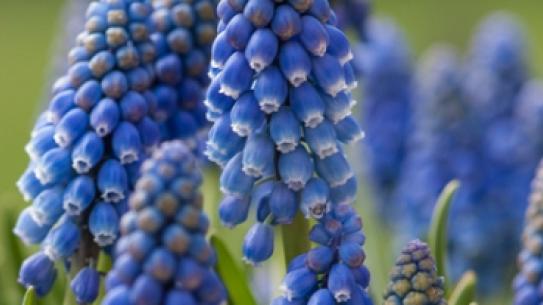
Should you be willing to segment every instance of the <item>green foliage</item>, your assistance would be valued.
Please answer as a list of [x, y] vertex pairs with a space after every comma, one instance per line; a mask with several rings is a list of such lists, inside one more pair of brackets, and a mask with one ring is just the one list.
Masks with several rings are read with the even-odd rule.
[[467, 271], [462, 277], [459, 281], [456, 286], [453, 290], [449, 299], [449, 305], [474, 305], [475, 303], [476, 292], [477, 278], [476, 274], [472, 271]]
[[283, 248], [284, 256], [286, 265], [295, 257], [310, 250], [311, 246], [308, 238], [309, 234], [309, 222], [303, 217], [302, 213], [298, 213], [292, 224], [287, 225], [283, 225], [281, 228]]
[[218, 236], [213, 234], [210, 238], [210, 242], [215, 249], [217, 254], [217, 264], [216, 269], [228, 291], [229, 299], [229, 304], [236, 305], [256, 305], [257, 303], [252, 295], [250, 287], [244, 272], [238, 265], [228, 250], [224, 241]]
[[37, 305], [37, 295], [35, 289], [32, 287], [30, 287], [26, 292], [23, 299], [22, 305]]
[[[438, 274], [448, 280], [446, 267], [447, 257], [447, 227], [450, 208], [453, 197], [459, 187], [459, 181], [453, 180], [445, 186], [437, 201], [433, 214], [429, 230], [428, 243], [435, 258]], [[446, 281], [445, 286], [446, 288], [448, 286]]]

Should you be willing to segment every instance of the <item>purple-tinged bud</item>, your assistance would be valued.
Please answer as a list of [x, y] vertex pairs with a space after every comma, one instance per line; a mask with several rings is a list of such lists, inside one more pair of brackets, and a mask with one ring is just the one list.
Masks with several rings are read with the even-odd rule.
[[119, 217], [115, 209], [111, 203], [104, 202], [100, 202], [93, 205], [89, 218], [89, 230], [94, 237], [94, 241], [101, 247], [109, 246], [114, 243], [118, 235], [119, 228], [118, 227]]
[[105, 75], [101, 82], [102, 90], [106, 96], [115, 99], [122, 97], [124, 93], [128, 90], [128, 81], [123, 73], [115, 70]]
[[53, 261], [46, 255], [42, 252], [39, 252], [25, 259], [20, 269], [18, 281], [27, 288], [34, 287], [38, 296], [44, 296], [50, 291], [56, 278], [57, 272]]
[[269, 225], [261, 223], [255, 223], [247, 233], [244, 240], [243, 247], [243, 260], [251, 264], [255, 265], [260, 263], [268, 259], [273, 254], [274, 242], [274, 237], [273, 228]]
[[289, 81], [295, 88], [306, 82], [312, 69], [311, 59], [301, 44], [295, 41], [289, 41], [282, 45], [279, 52], [279, 66], [282, 72]]
[[244, 16], [251, 21], [252, 24], [256, 27], [264, 27], [268, 25], [272, 20], [274, 13], [275, 6], [273, 0], [249, 0], [245, 6], [243, 12]]
[[329, 210], [329, 197], [330, 191], [328, 186], [325, 181], [319, 178], [313, 177], [315, 178], [311, 178], [303, 189], [301, 193], [301, 207], [302, 211], [307, 218], [311, 218], [318, 219], [322, 218]]
[[289, 300], [296, 299], [303, 299], [309, 297], [314, 290], [316, 289], [317, 285], [317, 275], [307, 268], [300, 268], [288, 273], [281, 284], [280, 289], [285, 297]]
[[87, 129], [89, 118], [88, 114], [82, 110], [78, 108], [70, 110], [66, 113], [56, 126], [55, 131], [54, 139], [57, 144], [61, 147], [65, 148], [71, 146], [80, 137], [84, 134]]
[[276, 112], [286, 101], [288, 94], [288, 83], [279, 69], [274, 66], [270, 66], [260, 73], [255, 80], [254, 89], [254, 94], [260, 106], [260, 108], [264, 113], [269, 114]]
[[328, 272], [332, 264], [335, 257], [335, 254], [333, 249], [329, 247], [323, 246], [319, 246], [312, 249], [307, 253], [306, 259], [306, 263], [307, 267], [316, 273], [323, 273]]
[[[343, 68], [338, 59], [326, 53], [323, 57], [316, 57], [312, 58], [312, 71], [315, 78], [316, 83], [328, 94], [334, 97], [338, 95], [337, 94], [346, 89], [345, 75], [344, 74]], [[333, 44], [331, 41], [331, 45]]]
[[364, 262], [366, 256], [363, 250], [359, 244], [353, 243], [343, 243], [339, 248], [339, 256], [342, 262], [352, 268], [361, 267]]
[[63, 206], [63, 194], [64, 190], [59, 187], [53, 187], [55, 188], [46, 189], [43, 191], [34, 199], [30, 213], [35, 222], [41, 226], [51, 226], [56, 223], [59, 218], [60, 218], [64, 211]]
[[138, 277], [131, 288], [130, 295], [130, 300], [132, 304], [137, 305], [157, 305], [161, 304], [164, 291], [162, 286], [159, 281], [148, 275], [143, 274]]
[[96, 80], [91, 80], [84, 83], [77, 91], [75, 95], [75, 99], [74, 100], [75, 104], [86, 111], [88, 111], [94, 107], [98, 103], [102, 96], [102, 92], [100, 84]]
[[98, 136], [104, 137], [110, 134], [116, 127], [120, 119], [120, 111], [119, 107], [116, 102], [111, 99], [107, 98], [101, 100], [93, 109], [90, 115], [90, 124], [93, 128]]
[[276, 145], [276, 149], [282, 153], [287, 153], [294, 150], [297, 147], [302, 136], [302, 131], [298, 120], [290, 108], [283, 107], [277, 112], [272, 114], [270, 121], [270, 136]]
[[298, 211], [296, 196], [295, 192], [288, 188], [288, 186], [281, 182], [276, 182], [270, 196], [269, 203], [271, 213], [273, 216], [274, 223], [279, 224], [289, 224], [293, 221], [297, 211]]
[[243, 223], [247, 219], [250, 206], [247, 199], [234, 196], [227, 196], [220, 202], [219, 209], [219, 216], [223, 225], [228, 228], [233, 228], [239, 224]]
[[71, 289], [75, 296], [78, 303], [81, 304], [90, 304], [96, 300], [99, 291], [100, 277], [99, 273], [94, 268], [90, 267], [83, 267], [72, 280], [70, 285]]
[[[252, 35], [245, 50], [245, 55], [250, 67], [258, 73], [262, 71], [274, 62], [278, 51], [279, 45], [278, 39], [270, 29], [257, 29]], [[269, 1], [271, 0], [264, 0]]]
[[182, 226], [176, 224], [172, 224], [166, 228], [162, 234], [162, 243], [166, 246], [168, 250], [176, 254], [180, 255], [185, 254], [188, 249], [191, 241], [191, 237], [190, 233], [185, 230]]
[[302, 22], [299, 13], [294, 10], [291, 6], [285, 4], [280, 6], [276, 7], [274, 16], [271, 25], [273, 32], [284, 41], [288, 40], [301, 32], [302, 28]]
[[79, 140], [75, 145], [71, 153], [72, 164], [71, 165], [74, 170], [79, 174], [85, 174], [89, 172], [98, 165], [98, 164], [102, 159], [105, 149], [103, 140], [95, 133], [91, 131], [89, 131], [79, 139]]
[[287, 267], [287, 272], [290, 272], [297, 269], [302, 268], [306, 266], [306, 262], [307, 254], [303, 253], [305, 254], [301, 254], [293, 258], [289, 263]]
[[302, 17], [302, 31], [299, 37], [306, 50], [315, 56], [323, 56], [326, 52], [328, 46], [329, 40], [328, 33], [325, 27], [319, 20], [314, 17], [305, 15], [307, 16]]
[[111, 159], [104, 162], [101, 167], [98, 173], [98, 179], [97, 183], [98, 189], [101, 193], [101, 196], [104, 201], [116, 203], [121, 201], [125, 198], [128, 187], [128, 180], [126, 171], [122, 165], [117, 160]]
[[101, 303], [104, 305], [130, 305], [132, 304], [130, 300], [130, 292], [127, 286], [122, 285], [117, 287], [116, 287], [108, 292], [104, 298], [103, 302]]
[[332, 238], [323, 225], [319, 223], [312, 227], [309, 234], [309, 239], [314, 242], [321, 245], [325, 246], [329, 245], [332, 239]]
[[176, 261], [176, 257], [169, 251], [163, 248], [159, 248], [154, 250], [146, 260], [144, 264], [144, 271], [155, 279], [159, 281], [164, 283], [169, 281], [173, 276], [175, 272], [177, 264]]
[[36, 222], [31, 214], [32, 207], [26, 207], [20, 214], [14, 227], [13, 232], [16, 235], [27, 245], [32, 245], [41, 243], [45, 238], [50, 230], [51, 226], [47, 225], [41, 225]]
[[243, 14], [237, 14], [228, 23], [224, 32], [227, 40], [232, 47], [240, 51], [245, 49], [254, 30], [254, 28], [250, 20], [246, 18]]
[[309, 10], [309, 14], [315, 17], [321, 21], [321, 22], [325, 23], [329, 20], [331, 13], [332, 15], [332, 9], [331, 11], [329, 0], [313, 0], [313, 4], [311, 6]]

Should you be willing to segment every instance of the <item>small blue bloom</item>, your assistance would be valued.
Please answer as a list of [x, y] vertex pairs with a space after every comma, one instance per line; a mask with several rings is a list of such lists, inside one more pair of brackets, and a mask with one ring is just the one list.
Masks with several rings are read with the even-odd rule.
[[276, 7], [274, 16], [271, 24], [271, 28], [275, 34], [279, 37], [284, 41], [288, 40], [301, 32], [302, 28], [302, 24], [300, 16], [290, 5], [281, 5]]
[[111, 133], [116, 127], [120, 119], [120, 110], [116, 102], [111, 99], [107, 98], [100, 101], [93, 109], [90, 115], [90, 124], [98, 135], [101, 137], [104, 137]]
[[303, 299], [309, 297], [312, 292], [316, 289], [317, 285], [317, 275], [307, 268], [300, 268], [288, 273], [282, 283], [280, 288], [284, 295], [288, 300], [297, 299]]
[[100, 280], [100, 276], [98, 272], [94, 268], [90, 267], [83, 267], [72, 280], [70, 286], [79, 304], [89, 304], [95, 301], [98, 295], [99, 289]]
[[224, 226], [228, 228], [232, 228], [239, 224], [243, 223], [247, 219], [249, 210], [249, 202], [245, 198], [241, 198], [236, 196], [227, 196], [220, 202], [219, 209], [219, 216]]
[[345, 184], [348, 180], [354, 176], [351, 168], [348, 162], [342, 152], [338, 152], [326, 158], [316, 160], [316, 167], [317, 171], [322, 178], [332, 187], [337, 187]]
[[319, 289], [319, 290], [312, 294], [312, 295], [307, 304], [310, 305], [331, 305], [336, 304], [334, 297], [328, 289]]
[[359, 141], [363, 139], [364, 134], [360, 127], [356, 121], [352, 116], [347, 116], [342, 120], [336, 123], [334, 126], [338, 140], [346, 144], [351, 144]]
[[46, 255], [42, 252], [39, 252], [25, 259], [22, 265], [19, 273], [19, 277], [18, 281], [27, 288], [34, 287], [38, 296], [44, 296], [50, 291], [56, 278], [57, 272], [53, 261]]
[[[325, 92], [333, 97], [337, 96], [340, 92], [346, 89], [346, 85], [345, 76], [342, 66], [339, 60], [335, 57], [327, 53], [321, 57], [316, 57], [312, 58], [312, 71], [315, 78], [316, 82]], [[330, 43], [333, 45], [333, 42]]]
[[67, 112], [71, 109], [75, 107], [74, 101], [75, 93], [73, 90], [65, 90], [56, 94], [50, 102], [47, 112], [47, 121], [54, 123], [58, 123], [63, 116]]
[[235, 99], [236, 99], [244, 92], [249, 89], [252, 83], [253, 71], [243, 53], [237, 51], [227, 61], [223, 70], [221, 73], [221, 88], [220, 92]]
[[323, 121], [324, 117], [325, 106], [323, 101], [321, 98], [319, 93], [316, 88], [312, 86], [309, 82], [306, 82], [295, 88], [291, 88], [290, 97], [291, 108], [293, 112], [300, 121], [303, 122], [305, 127], [314, 128]]
[[306, 260], [306, 264], [308, 268], [317, 273], [324, 273], [328, 271], [332, 264], [334, 259], [335, 254], [333, 249], [325, 246], [319, 246], [312, 249], [307, 253]]
[[341, 66], [347, 63], [353, 58], [353, 54], [351, 50], [349, 42], [346, 36], [342, 31], [337, 28], [333, 26], [326, 26], [327, 31], [329, 36], [329, 44], [328, 53], [339, 59]]
[[97, 185], [98, 189], [101, 193], [102, 199], [108, 202], [112, 202], [116, 203], [121, 201], [125, 198], [128, 187], [128, 181], [127, 174], [125, 169], [120, 162], [114, 159], [109, 159], [102, 164], [98, 173], [98, 178]]
[[270, 195], [269, 201], [269, 205], [271, 213], [273, 217], [274, 222], [278, 224], [289, 224], [293, 221], [298, 209], [296, 197], [296, 193], [290, 189], [287, 185], [282, 182], [276, 182]]
[[232, 195], [243, 196], [249, 194], [253, 185], [255, 178], [247, 175], [243, 170], [243, 153], [238, 153], [228, 162], [221, 175], [220, 180], [220, 187], [222, 192], [226, 194]]
[[[263, 28], [265, 29], [257, 29], [252, 35], [245, 50], [245, 55], [251, 68], [258, 73], [262, 71], [270, 65], [274, 61], [278, 51], [279, 45], [278, 39], [270, 29]], [[266, 0], [262, 2], [270, 1]]]
[[128, 122], [123, 122], [118, 125], [113, 134], [112, 143], [113, 152], [118, 159], [123, 164], [127, 164], [135, 162], [139, 160], [142, 147], [141, 139], [138, 131], [136, 127], [132, 124]]
[[38, 244], [42, 242], [45, 238], [50, 230], [51, 226], [38, 224], [34, 219], [31, 214], [32, 207], [26, 207], [20, 214], [14, 227], [13, 232], [16, 235], [27, 245]]
[[279, 69], [274, 66], [270, 66], [261, 72], [256, 78], [254, 86], [254, 94], [259, 104], [261, 109], [264, 113], [269, 114], [278, 111], [281, 106], [285, 103], [288, 95], [288, 83]]
[[292, 86], [297, 87], [306, 82], [310, 73], [312, 68], [311, 59], [301, 44], [295, 41], [290, 41], [282, 45], [279, 51], [279, 66], [282, 72], [289, 81]]
[[115, 209], [111, 203], [103, 202], [98, 202], [92, 208], [89, 218], [89, 230], [94, 237], [94, 240], [101, 248], [113, 244], [117, 237], [119, 229], [118, 227], [119, 217]]
[[34, 167], [30, 167], [25, 170], [22, 176], [18, 180], [16, 184], [19, 191], [23, 196], [25, 201], [28, 201], [33, 199], [46, 188], [39, 180], [36, 176], [34, 172]]
[[333, 295], [337, 302], [345, 302], [351, 299], [355, 282], [354, 277], [348, 267], [345, 264], [339, 263], [332, 266], [328, 280], [328, 288]]
[[323, 24], [319, 20], [314, 17], [310, 16], [303, 16], [302, 19], [302, 31], [299, 36], [301, 41], [304, 46], [312, 55], [317, 56], [322, 56], [326, 53], [328, 46], [329, 42], [329, 38], [327, 30]]
[[302, 189], [301, 194], [301, 208], [304, 214], [307, 218], [311, 217], [312, 218], [319, 219], [323, 217], [329, 210], [329, 199], [330, 191], [325, 181], [319, 178], [313, 177], [307, 182], [306, 186]]
[[145, 305], [157, 305], [161, 304], [162, 299], [164, 292], [163, 288], [159, 281], [151, 276], [150, 275], [142, 274], [135, 281], [131, 288], [130, 295], [130, 300], [132, 304]]
[[115, 99], [122, 97], [124, 93], [128, 90], [128, 81], [125, 75], [119, 71], [112, 71], [104, 76], [101, 83], [102, 90], [106, 96]]
[[74, 170], [79, 174], [85, 174], [89, 173], [92, 169], [96, 167], [104, 155], [105, 149], [103, 140], [95, 133], [90, 131], [83, 135], [78, 141], [73, 148], [71, 154], [72, 163], [71, 165]]
[[298, 120], [290, 108], [283, 107], [277, 112], [272, 114], [270, 121], [270, 135], [276, 145], [276, 149], [282, 153], [287, 153], [293, 150], [297, 147], [302, 136], [302, 131]]
[[43, 244], [43, 251], [51, 260], [55, 261], [61, 259], [66, 259], [73, 255], [79, 246], [80, 237], [80, 229], [69, 217], [64, 216], [49, 232]]
[[252, 24], [256, 27], [264, 27], [268, 25], [272, 20], [274, 14], [275, 6], [274, 2], [271, 0], [249, 0], [245, 6], [243, 12], [244, 16], [251, 21]]
[[102, 92], [100, 84], [96, 80], [91, 80], [84, 83], [76, 92], [74, 100], [74, 103], [78, 106], [87, 111], [91, 109], [98, 103], [102, 96]]
[[36, 130], [29, 143], [25, 146], [25, 150], [32, 160], [38, 160], [40, 156], [41, 156], [48, 151], [58, 146], [57, 145], [54, 139], [55, 127], [50, 125], [48, 126], [44, 126]]
[[143, 268], [145, 272], [161, 282], [168, 282], [173, 276], [176, 269], [176, 258], [171, 252], [166, 249], [162, 248], [158, 248], [153, 251], [146, 260]]
[[261, 223], [255, 223], [251, 228], [246, 235], [244, 240], [243, 247], [244, 262], [245, 261], [255, 265], [264, 261], [268, 259], [273, 254], [274, 242], [274, 235], [272, 227], [269, 225]]
[[243, 152], [243, 171], [248, 175], [256, 178], [269, 177], [275, 174], [275, 169], [273, 165], [275, 164], [275, 147], [274, 143], [266, 133], [257, 133], [248, 137]]
[[57, 187], [54, 188], [46, 189], [39, 194], [33, 201], [32, 206], [30, 213], [36, 223], [42, 226], [52, 226], [60, 217], [64, 213], [63, 204], [63, 197], [64, 189]]
[[39, 181], [43, 184], [55, 184], [65, 179], [70, 176], [71, 172], [70, 155], [70, 151], [62, 148], [55, 148], [50, 150], [41, 157], [37, 162], [35, 170], [35, 174]]
[[229, 21], [227, 26], [225, 30], [226, 38], [230, 45], [236, 49], [241, 50], [245, 49], [254, 30], [254, 28], [249, 19], [240, 13], [236, 15]]
[[258, 102], [252, 93], [253, 92], [247, 92], [240, 96], [232, 108], [230, 114], [232, 130], [242, 137], [246, 137], [260, 130], [265, 125], [265, 114], [260, 109]]
[[310, 156], [305, 148], [300, 146], [293, 151], [280, 155], [278, 162], [278, 171], [282, 181], [293, 191], [299, 191], [303, 189], [313, 174], [314, 170], [313, 164]]
[[309, 127], [304, 128], [304, 136], [308, 144], [318, 157], [322, 159], [332, 155], [338, 152], [337, 141], [338, 140], [335, 129], [335, 126], [328, 121], [329, 120], [325, 120], [313, 128]]

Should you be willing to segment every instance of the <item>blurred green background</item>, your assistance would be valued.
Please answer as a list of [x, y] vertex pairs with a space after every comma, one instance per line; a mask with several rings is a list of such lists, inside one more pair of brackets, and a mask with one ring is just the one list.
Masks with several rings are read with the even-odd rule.
[[[15, 282], [17, 266], [9, 259], [10, 253], [17, 245], [10, 245], [6, 239], [10, 223], [6, 220], [10, 210], [17, 210], [25, 205], [15, 188], [15, 182], [26, 166], [27, 160], [23, 148], [29, 137], [29, 132], [39, 108], [39, 103], [45, 98], [54, 50], [59, 36], [66, 27], [61, 17], [64, 0], [0, 0], [0, 99], [2, 114], [0, 122], [0, 267], [3, 279], [0, 284], [0, 294], [5, 295], [0, 305], [17, 304], [21, 292], [8, 282]], [[469, 44], [473, 30], [480, 18], [495, 10], [506, 10], [518, 16], [526, 30], [533, 74], [541, 76], [543, 72], [543, 1], [539, 0], [459, 0], [455, 1], [425, 0], [375, 0], [373, 14], [392, 17], [404, 31], [416, 57], [434, 42], [448, 42], [463, 50]], [[376, 262], [370, 255], [377, 250], [380, 231], [367, 224], [368, 243], [369, 263], [374, 266]], [[373, 220], [367, 200], [363, 198], [361, 208], [367, 223]], [[383, 282], [385, 274], [374, 275], [377, 282]], [[385, 259], [379, 269], [388, 267]]]

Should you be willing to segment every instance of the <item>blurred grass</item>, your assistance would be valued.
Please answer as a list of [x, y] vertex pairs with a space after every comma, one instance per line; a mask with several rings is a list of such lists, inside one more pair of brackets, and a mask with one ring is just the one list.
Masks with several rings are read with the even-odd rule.
[[[22, 148], [26, 142], [38, 108], [38, 102], [42, 100], [52, 50], [57, 32], [62, 28], [60, 19], [63, 0], [30, 0], [26, 1], [0, 0], [0, 106], [4, 116], [0, 123], [0, 229], [0, 270], [6, 271], [0, 284], [0, 305], [18, 303], [23, 295], [15, 282], [17, 267], [5, 251], [11, 248], [6, 246], [10, 223], [8, 210], [18, 210], [24, 205], [13, 184], [28, 163]], [[447, 42], [463, 49], [469, 44], [473, 30], [481, 17], [495, 10], [507, 10], [518, 16], [527, 30], [534, 73], [541, 76], [543, 72], [543, 21], [541, 17], [543, 2], [539, 0], [481, 0], [477, 1], [461, 0], [454, 1], [420, 0], [374, 0], [374, 11], [376, 15], [386, 15], [392, 17], [404, 29], [416, 56], [434, 42]], [[394, 253], [389, 252], [387, 233], [380, 228], [368, 198], [368, 190], [363, 188], [360, 193], [359, 206], [364, 217], [368, 242], [366, 248], [368, 252], [368, 264], [374, 269], [375, 295], [380, 296]], [[240, 246], [246, 226], [230, 231], [214, 226], [237, 256], [241, 257]], [[212, 182], [207, 182], [205, 190], [208, 202], [217, 204], [219, 199], [212, 190], [217, 188]], [[284, 272], [275, 267], [273, 285], [278, 281], [277, 275]], [[278, 243], [276, 259], [280, 259], [281, 247]], [[58, 303], [58, 296], [52, 295], [52, 303]], [[218, 224], [212, 212], [212, 223]], [[500, 300], [489, 304], [503, 303], [504, 299]], [[213, 205], [207, 205], [213, 211]]]

